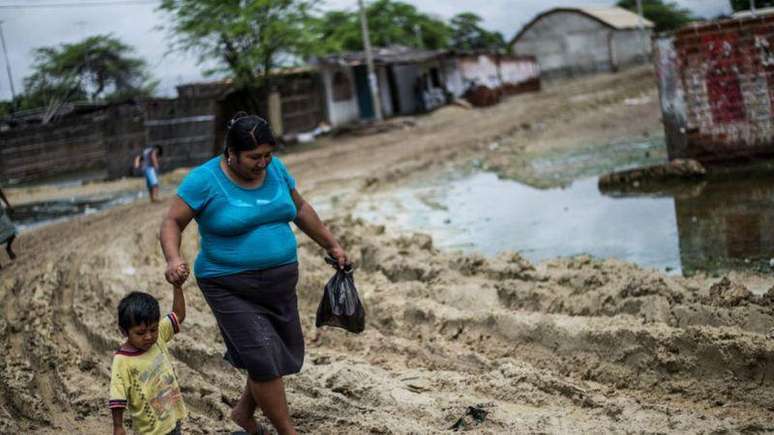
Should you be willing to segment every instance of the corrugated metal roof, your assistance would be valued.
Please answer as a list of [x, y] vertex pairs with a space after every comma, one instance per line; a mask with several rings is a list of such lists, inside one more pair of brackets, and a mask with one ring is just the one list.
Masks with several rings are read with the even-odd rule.
[[774, 7], [768, 7], [764, 8], [756, 8], [754, 16], [751, 10], [746, 10], [735, 12], [732, 15], [733, 18], [751, 18], [757, 16], [767, 15], [774, 14]]
[[[631, 11], [618, 7], [593, 7], [587, 8], [565, 7], [558, 7], [543, 12], [539, 14], [526, 24], [522, 28], [510, 41], [509, 46], [513, 46], [533, 25], [545, 17], [557, 13], [576, 13], [584, 15], [598, 21], [603, 24], [617, 30], [622, 30], [635, 29], [639, 27], [639, 16]], [[643, 18], [643, 26], [647, 28], [651, 28], [655, 26], [653, 22]]]
[[[620, 7], [606, 7], [602, 8], [588, 7], [586, 8], [567, 8], [570, 9], [576, 9], [601, 21], [619, 30], [635, 28], [639, 28], [639, 17], [636, 13]], [[654, 27], [654, 23], [644, 18], [643, 19], [643, 26], [649, 28]]]
[[[398, 46], [393, 46], [389, 47], [382, 47], [373, 49], [373, 57], [374, 63], [381, 64], [406, 63], [418, 63], [434, 59], [442, 56], [448, 52], [445, 50], [427, 50]], [[349, 52], [319, 57], [316, 60], [317, 63], [324, 64], [358, 65], [366, 63], [365, 52]]]

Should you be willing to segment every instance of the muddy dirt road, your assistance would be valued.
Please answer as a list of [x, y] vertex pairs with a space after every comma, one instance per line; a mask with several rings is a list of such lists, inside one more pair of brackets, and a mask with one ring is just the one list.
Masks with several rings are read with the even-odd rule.
[[[529, 162], [547, 153], [603, 145], [619, 139], [661, 134], [652, 70], [642, 69], [553, 84], [541, 93], [519, 96], [487, 110], [444, 109], [416, 120], [416, 125], [371, 136], [324, 139], [318, 147], [282, 157], [299, 181], [299, 190], [310, 199], [334, 198], [335, 209], [325, 217], [359, 266], [355, 279], [367, 308], [367, 330], [357, 337], [337, 330], [315, 331], [313, 323], [320, 292], [331, 273], [314, 242], [299, 234], [301, 277], [298, 290], [303, 325], [307, 340], [307, 356], [302, 374], [286, 379], [291, 410], [300, 431], [311, 433], [430, 433], [456, 428], [483, 433], [526, 432], [647, 432], [772, 431], [774, 418], [774, 343], [769, 335], [774, 319], [774, 293], [751, 295], [746, 284], [774, 285], [768, 277], [736, 274], [720, 278], [667, 276], [622, 262], [581, 257], [530, 264], [516, 253], [490, 258], [437, 251], [428, 235], [395, 233], [348, 217], [352, 205], [375, 190], [386, 191], [411, 175], [475, 161], [504, 175], [538, 185], [552, 182]], [[120, 342], [113, 311], [119, 299], [130, 290], [144, 289], [159, 297], [163, 307], [171, 306], [171, 289], [163, 277], [164, 264], [155, 234], [166, 205], [140, 202], [24, 233], [18, 243], [19, 261], [0, 270], [0, 338], [5, 354], [0, 361], [0, 433], [107, 433], [111, 421], [106, 406], [111, 354]], [[191, 415], [185, 425], [185, 433], [218, 433], [238, 428], [227, 419], [230, 404], [237, 400], [244, 376], [224, 364], [218, 328], [194, 282], [185, 285], [189, 309], [184, 329], [171, 347], [175, 366]], [[193, 227], [182, 241], [185, 257], [192, 261], [198, 246]], [[56, 197], [56, 189], [37, 189], [37, 200]], [[23, 201], [30, 191], [11, 190], [11, 201]]]

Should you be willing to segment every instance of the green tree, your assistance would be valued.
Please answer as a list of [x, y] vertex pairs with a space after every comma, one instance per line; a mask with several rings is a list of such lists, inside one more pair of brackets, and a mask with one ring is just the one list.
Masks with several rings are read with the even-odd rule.
[[[750, 10], [750, 0], [730, 0], [731, 7], [734, 12], [746, 10]], [[755, 0], [755, 7], [758, 8], [774, 7], [774, 0]]]
[[216, 67], [206, 70], [206, 74], [223, 73], [233, 79], [237, 88], [256, 88], [264, 86], [272, 69], [283, 64], [283, 60], [293, 59], [306, 55], [313, 43], [310, 33], [305, 25], [308, 21], [315, 1], [310, 0], [162, 0], [159, 9], [170, 15], [171, 23], [168, 28], [173, 39], [173, 49], [198, 53], [200, 63], [218, 60]]
[[484, 29], [480, 26], [482, 19], [476, 14], [469, 12], [465, 12], [457, 15], [450, 20], [451, 34], [451, 47], [460, 50], [471, 50], [484, 49], [497, 50], [504, 49], [506, 45], [503, 35], [499, 32], [491, 32]]
[[[689, 10], [682, 8], [675, 3], [661, 0], [642, 0], [643, 16], [654, 23], [656, 32], [667, 31], [677, 29], [697, 19]], [[619, 0], [617, 4], [618, 6], [632, 11], [637, 13], [637, 4], [636, 0]]]
[[33, 107], [45, 106], [58, 102], [87, 99], [92, 101], [150, 95], [157, 84], [150, 82], [145, 63], [142, 59], [130, 57], [134, 49], [111, 35], [95, 35], [80, 42], [52, 47], [37, 48], [33, 51], [34, 61], [32, 67], [33, 73], [24, 79], [25, 94], [21, 100], [22, 106]]
[[307, 23], [307, 27], [314, 36], [318, 43], [313, 50], [313, 54], [322, 54], [339, 53], [345, 51], [351, 51], [362, 50], [362, 39], [359, 18], [358, 14], [345, 11], [332, 10], [327, 12], [323, 15], [319, 17], [310, 17]]
[[[378, 0], [366, 6], [366, 12], [371, 43], [374, 47], [384, 47], [394, 45], [431, 49], [439, 49], [448, 47], [452, 30], [444, 21], [423, 13], [411, 4], [390, 0]], [[345, 51], [357, 51], [363, 49], [358, 12], [331, 11], [310, 21], [310, 26], [317, 40], [324, 41], [317, 48], [316, 53], [321, 54]]]

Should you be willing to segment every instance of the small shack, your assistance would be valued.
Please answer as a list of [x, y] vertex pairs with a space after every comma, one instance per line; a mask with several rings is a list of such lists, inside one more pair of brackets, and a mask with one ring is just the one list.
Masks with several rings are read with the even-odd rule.
[[570, 76], [579, 74], [612, 71], [634, 64], [646, 62], [651, 51], [651, 35], [654, 24], [646, 19], [642, 19], [643, 30], [640, 32], [640, 17], [631, 11], [618, 7], [606, 7], [604, 8], [555, 8], [541, 13], [523, 27], [510, 42], [511, 52], [516, 56], [532, 55], [537, 59], [543, 77]]
[[[433, 109], [446, 103], [445, 81], [444, 68], [448, 68], [444, 50], [424, 50], [396, 46], [387, 48], [374, 49], [373, 57], [382, 111], [385, 117], [412, 114]], [[360, 120], [374, 119], [372, 98], [370, 92], [365, 52], [350, 52], [316, 58], [313, 62], [319, 69], [325, 94], [325, 103], [329, 121], [332, 126], [337, 126]]]

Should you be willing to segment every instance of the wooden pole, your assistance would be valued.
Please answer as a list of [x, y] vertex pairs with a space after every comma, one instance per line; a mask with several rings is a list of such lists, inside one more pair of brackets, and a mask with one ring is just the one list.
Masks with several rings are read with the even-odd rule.
[[377, 121], [381, 122], [383, 118], [381, 107], [381, 101], [379, 95], [378, 82], [374, 67], [367, 21], [363, 0], [358, 0], [360, 12], [360, 17], [362, 34], [365, 51], [367, 66], [369, 86], [371, 94], [374, 114]]

